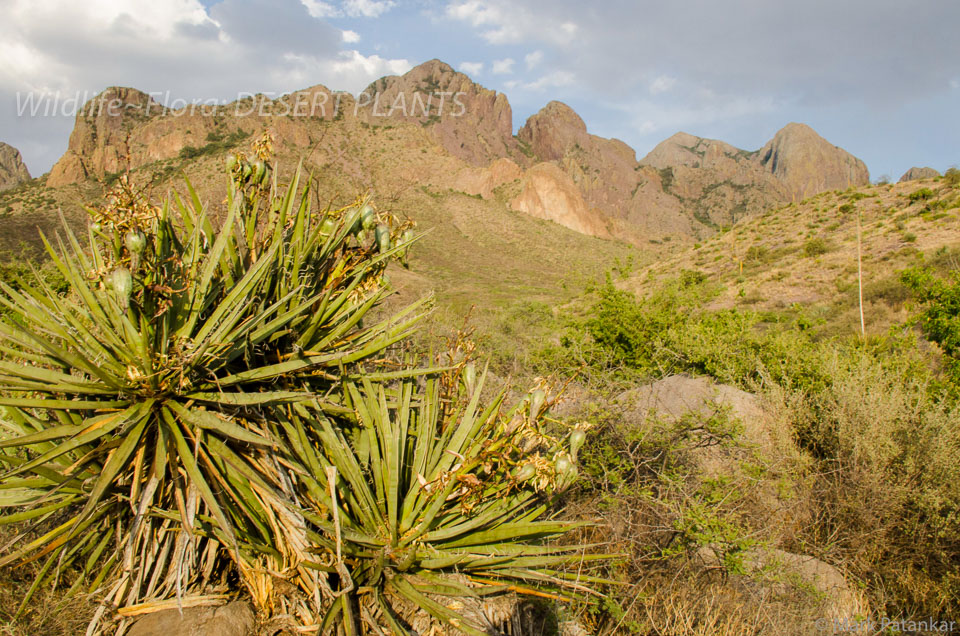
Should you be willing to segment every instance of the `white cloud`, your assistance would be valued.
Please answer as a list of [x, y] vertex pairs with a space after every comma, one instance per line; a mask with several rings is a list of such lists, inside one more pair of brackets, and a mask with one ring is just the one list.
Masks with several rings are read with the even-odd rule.
[[511, 74], [513, 71], [513, 66], [515, 62], [511, 57], [499, 60], [495, 60], [492, 65], [492, 72], [495, 74]]
[[677, 82], [676, 78], [666, 75], [659, 75], [650, 83], [650, 87], [649, 89], [651, 94], [656, 95], [663, 93], [668, 92], [674, 88]]
[[318, 18], [342, 17], [346, 16], [376, 18], [393, 8], [397, 4], [395, 0], [343, 0], [341, 8], [322, 0], [299, 0], [307, 8], [311, 16]]
[[569, 20], [563, 19], [558, 20], [538, 9], [513, 0], [460, 0], [448, 2], [445, 13], [448, 18], [465, 22], [482, 30], [480, 34], [489, 44], [514, 44], [537, 40], [541, 40], [557, 44], [567, 44], [578, 31], [578, 25]]
[[350, 30], [343, 30], [342, 33], [342, 38], [343, 42], [348, 43], [356, 43], [360, 41], [361, 37], [357, 32]]
[[539, 65], [543, 61], [544, 55], [541, 50], [536, 50], [526, 55], [524, 59], [527, 70], [531, 70]]
[[758, 116], [773, 112], [781, 106], [773, 97], [748, 97], [733, 98], [715, 95], [707, 91], [698, 91], [698, 96], [690, 98], [683, 103], [663, 103], [644, 100], [627, 105], [615, 107], [630, 117], [633, 130], [644, 136], [659, 133], [664, 135], [671, 134], [679, 130], [697, 130], [719, 121], [730, 121]]
[[474, 76], [478, 75], [482, 72], [484, 65], [482, 62], [462, 62], [459, 66], [459, 70], [466, 74], [470, 76]]
[[574, 84], [575, 80], [574, 74], [568, 71], [561, 71], [552, 72], [532, 82], [523, 85], [523, 87], [529, 90], [542, 91], [548, 88], [555, 88], [568, 86]]
[[321, 0], [300, 0], [302, 4], [306, 7], [311, 16], [315, 18], [325, 18], [338, 16], [340, 12], [337, 8], [330, 4]]
[[500, 9], [479, 0], [469, 0], [461, 2], [454, 2], [448, 5], [446, 12], [449, 17], [470, 22], [474, 26], [480, 26], [492, 24], [499, 24], [503, 22], [504, 17]]
[[344, 0], [343, 5], [343, 10], [348, 16], [376, 18], [388, 11], [395, 6], [394, 0]]

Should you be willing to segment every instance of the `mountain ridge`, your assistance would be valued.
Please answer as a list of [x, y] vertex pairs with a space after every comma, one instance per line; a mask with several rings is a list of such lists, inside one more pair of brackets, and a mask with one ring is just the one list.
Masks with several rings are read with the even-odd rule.
[[[443, 168], [448, 174], [425, 174], [423, 183], [462, 187], [469, 193], [489, 198], [498, 187], [516, 182], [509, 207], [587, 234], [639, 244], [667, 238], [696, 239], [770, 207], [826, 190], [866, 184], [870, 179], [862, 160], [831, 144], [803, 124], [787, 124], [759, 151], [744, 151], [724, 142], [679, 133], [662, 142], [641, 160], [626, 142], [592, 135], [583, 119], [567, 104], [551, 100], [512, 135], [512, 110], [506, 95], [484, 87], [439, 60], [430, 60], [401, 75], [381, 77], [355, 96], [318, 85], [272, 100], [259, 95], [218, 107], [213, 115], [193, 107], [170, 111], [136, 88], [110, 87], [92, 101], [115, 104], [113, 110], [86, 106], [78, 113], [67, 151], [52, 169], [46, 184], [57, 187], [167, 160], [269, 128], [284, 145], [310, 152], [324, 141], [333, 126], [348, 131], [360, 126], [415, 127], [423, 131], [421, 154], [444, 154], [455, 161]], [[397, 166], [399, 174], [418, 179], [415, 167]], [[506, 159], [520, 170], [504, 169]], [[306, 103], [309, 112], [296, 111]]]

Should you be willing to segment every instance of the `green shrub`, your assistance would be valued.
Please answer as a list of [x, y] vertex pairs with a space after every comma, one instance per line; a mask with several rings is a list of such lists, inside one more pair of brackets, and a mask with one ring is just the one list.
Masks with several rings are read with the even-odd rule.
[[819, 237], [816, 237], [808, 240], [803, 245], [803, 251], [804, 255], [809, 257], [818, 256], [825, 254], [830, 251], [830, 245], [823, 239]]
[[948, 367], [956, 380], [960, 383], [960, 275], [955, 270], [947, 280], [934, 276], [930, 270], [922, 268], [913, 268], [903, 272], [901, 279], [902, 283], [915, 294], [924, 309], [915, 319], [924, 335], [930, 340], [940, 346], [947, 359]]
[[929, 188], [923, 187], [909, 194], [908, 197], [911, 202], [915, 202], [925, 200], [933, 197], [935, 193]]
[[960, 169], [955, 167], [951, 167], [944, 173], [943, 177], [943, 181], [947, 184], [953, 187], [957, 187], [960, 183]]

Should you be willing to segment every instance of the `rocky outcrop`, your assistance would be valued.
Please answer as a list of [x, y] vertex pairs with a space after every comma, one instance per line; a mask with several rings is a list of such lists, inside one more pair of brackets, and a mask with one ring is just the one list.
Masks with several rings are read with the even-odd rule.
[[581, 118], [568, 105], [553, 101], [531, 117], [518, 132], [518, 138], [531, 153], [542, 160], [554, 162], [562, 168], [579, 189], [588, 207], [597, 211], [597, 222], [609, 227], [610, 233], [616, 237], [637, 242], [670, 234], [691, 235], [693, 231], [689, 217], [684, 213], [678, 200], [664, 192], [661, 176], [657, 170], [638, 165], [634, 150], [621, 140], [604, 138], [590, 134]]
[[913, 167], [903, 174], [899, 180], [900, 183], [916, 180], [926, 179], [940, 177], [941, 175], [939, 171], [929, 167]]
[[482, 168], [467, 167], [458, 174], [453, 181], [453, 188], [474, 195], [478, 195], [485, 199], [491, 199], [494, 195], [494, 190], [503, 185], [523, 178], [524, 171], [512, 159], [502, 158], [492, 161], [489, 166]]
[[443, 62], [435, 59], [417, 66], [402, 76], [390, 76], [379, 79], [366, 88], [357, 98], [359, 111], [369, 124], [381, 124], [391, 121], [415, 122], [427, 127], [438, 141], [450, 154], [476, 166], [486, 165], [494, 159], [519, 155], [512, 134], [512, 109], [505, 95], [481, 86]]
[[521, 193], [509, 203], [511, 208], [538, 218], [552, 221], [578, 232], [599, 237], [609, 237], [609, 232], [602, 220], [601, 215], [589, 209], [576, 186], [567, 174], [554, 163], [544, 162], [531, 167], [525, 174]]
[[102, 178], [106, 173], [121, 171], [127, 164], [128, 138], [137, 126], [151, 117], [151, 111], [158, 114], [161, 107], [147, 94], [133, 88], [111, 87], [87, 102], [76, 116], [75, 125], [70, 137], [67, 152], [52, 168], [48, 181], [49, 186], [58, 186], [92, 177]]
[[19, 150], [5, 143], [0, 142], [0, 191], [16, 186], [20, 183], [31, 179], [29, 172], [23, 161]]
[[[716, 445], [693, 449], [691, 458], [702, 474], [712, 478], [739, 471], [739, 462], [742, 458], [741, 447], [753, 449], [767, 456], [773, 456], [794, 451], [790, 431], [776, 425], [765, 412], [756, 396], [734, 387], [715, 383], [706, 378], [675, 375], [622, 393], [616, 401], [622, 406], [624, 421], [639, 427], [646, 423], [651, 414], [674, 421], [692, 414], [702, 417], [707, 417], [722, 411], [738, 421], [742, 427], [737, 446]], [[778, 511], [782, 505], [775, 493], [764, 493], [770, 512]]]
[[829, 143], [807, 125], [791, 122], [782, 128], [753, 158], [783, 184], [793, 199], [800, 200], [826, 190], [839, 189], [869, 184], [869, 172], [863, 162], [844, 150]]
[[59, 186], [90, 178], [101, 179], [110, 174], [177, 157], [185, 149], [193, 149], [193, 153], [200, 153], [208, 145], [238, 132], [246, 134], [263, 127], [264, 122], [285, 121], [289, 118], [272, 117], [274, 111], [289, 112], [291, 107], [281, 100], [271, 101], [262, 96], [251, 97], [230, 104], [217, 106], [189, 105], [176, 110], [169, 109], [138, 89], [114, 87], [106, 90], [92, 99], [78, 112], [66, 152], [53, 167], [48, 178], [48, 186]]
[[681, 132], [662, 142], [640, 161], [641, 165], [653, 167], [662, 173], [666, 191], [680, 200], [684, 208], [703, 224], [715, 226], [729, 225], [744, 217], [763, 212], [790, 198], [787, 189], [774, 175], [752, 160], [753, 154], [721, 141], [703, 138]]

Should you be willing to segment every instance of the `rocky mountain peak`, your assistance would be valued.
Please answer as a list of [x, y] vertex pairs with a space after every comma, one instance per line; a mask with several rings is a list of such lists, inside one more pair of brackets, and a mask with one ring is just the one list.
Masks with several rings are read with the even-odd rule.
[[417, 122], [426, 127], [449, 153], [476, 166], [485, 165], [496, 158], [517, 155], [513, 134], [512, 109], [505, 95], [483, 87], [442, 61], [434, 59], [417, 66], [401, 76], [386, 76], [370, 84], [356, 99], [360, 111], [368, 123], [377, 124], [390, 120]]
[[911, 168], [900, 177], [899, 182], [905, 182], [915, 180], [934, 178], [941, 176], [938, 170], [928, 167], [915, 167], [917, 166]]
[[726, 158], [737, 160], [743, 159], [749, 154], [723, 141], [698, 137], [684, 132], [678, 132], [655, 147], [642, 161], [643, 165], [648, 165], [658, 169], [663, 169], [680, 165], [695, 168], [712, 166], [722, 159]]
[[581, 143], [588, 137], [586, 124], [574, 110], [564, 103], [557, 101], [551, 101], [539, 111], [530, 117], [525, 124], [518, 132], [518, 139], [529, 145], [534, 154], [544, 160], [560, 160], [574, 144]]
[[107, 173], [120, 171], [125, 166], [124, 159], [127, 153], [127, 139], [135, 127], [161, 113], [162, 106], [145, 93], [131, 87], [109, 87], [86, 103], [76, 115], [75, 126], [70, 136], [67, 153], [53, 166], [48, 181], [48, 185], [55, 186], [75, 182], [92, 176], [102, 177]]
[[844, 150], [830, 143], [805, 124], [790, 123], [785, 126], [755, 155], [755, 159], [785, 185], [794, 199], [802, 199], [822, 191], [869, 184], [869, 172], [863, 162]]
[[13, 187], [24, 181], [31, 179], [30, 174], [22, 159], [19, 150], [5, 143], [0, 142], [0, 191]]

